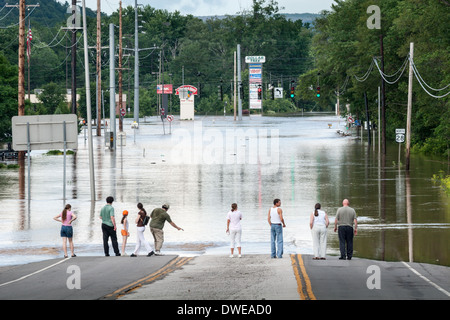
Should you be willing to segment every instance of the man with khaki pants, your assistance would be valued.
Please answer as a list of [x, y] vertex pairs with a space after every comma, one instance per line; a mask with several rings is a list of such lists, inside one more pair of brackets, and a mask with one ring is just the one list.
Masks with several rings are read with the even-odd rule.
[[165, 221], [168, 221], [172, 226], [178, 230], [185, 231], [176, 225], [171, 219], [167, 212], [170, 206], [168, 204], [164, 204], [161, 208], [155, 208], [150, 215], [151, 219], [150, 226], [150, 230], [153, 236], [155, 244], [155, 255], [161, 255], [160, 250], [164, 241], [164, 234], [163, 230]]

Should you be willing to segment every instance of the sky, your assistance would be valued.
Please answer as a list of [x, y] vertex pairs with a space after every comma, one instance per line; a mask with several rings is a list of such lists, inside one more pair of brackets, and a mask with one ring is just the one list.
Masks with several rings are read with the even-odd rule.
[[[195, 16], [225, 15], [226, 14], [233, 15], [244, 10], [248, 10], [252, 8], [253, 0], [138, 0], [138, 4], [147, 5], [157, 9], [164, 9], [170, 12], [178, 11], [183, 15], [191, 14]], [[323, 10], [329, 10], [334, 0], [278, 0], [278, 5], [285, 8], [279, 13], [318, 13]], [[101, 11], [108, 14], [117, 11], [119, 7], [119, 0], [101, 0]], [[86, 6], [95, 11], [97, 8], [97, 0], [86, 0]], [[136, 0], [122, 0], [122, 7], [130, 6], [134, 6]], [[57, 0], [63, 3], [66, 0]], [[68, 0], [69, 4], [72, 1]]]

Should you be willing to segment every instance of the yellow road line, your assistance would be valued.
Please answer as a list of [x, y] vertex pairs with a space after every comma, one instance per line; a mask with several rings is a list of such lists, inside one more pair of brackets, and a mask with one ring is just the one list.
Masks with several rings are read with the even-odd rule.
[[112, 293], [105, 296], [104, 299], [111, 299], [118, 298], [140, 287], [145, 284], [148, 284], [169, 273], [176, 270], [181, 267], [192, 259], [192, 257], [186, 257], [182, 258], [178, 257], [171, 261], [166, 265], [162, 268], [155, 272], [128, 285], [125, 286], [117, 290]]
[[310, 280], [305, 268], [303, 260], [300, 254], [291, 254], [291, 260], [297, 282], [297, 289], [300, 295], [300, 300], [317, 300], [313, 292]]

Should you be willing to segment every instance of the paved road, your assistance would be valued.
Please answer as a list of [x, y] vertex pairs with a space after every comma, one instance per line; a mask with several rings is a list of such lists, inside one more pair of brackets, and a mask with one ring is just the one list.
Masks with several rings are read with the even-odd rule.
[[241, 258], [233, 258], [217, 255], [204, 255], [193, 258], [174, 256], [144, 257], [78, 257], [64, 260], [58, 259], [23, 265], [0, 268], [0, 299], [40, 299], [57, 300], [80, 299], [86, 300], [107, 299], [133, 300], [137, 299], [166, 300], [284, 300], [385, 299], [419, 300], [435, 299], [450, 300], [450, 268], [440, 266], [416, 263], [388, 262], [354, 258], [350, 261], [342, 261], [330, 256], [327, 260], [312, 260], [311, 256], [296, 254], [277, 259], [270, 259], [268, 255], [245, 255]]
[[369, 300], [374, 299], [399, 299], [403, 300], [418, 299], [442, 299], [450, 300], [450, 268], [441, 266], [415, 263], [387, 262], [355, 258], [350, 261], [343, 261], [331, 256], [326, 260], [312, 260], [311, 256], [298, 254], [272, 260], [268, 255], [250, 255], [239, 258], [231, 258], [224, 256], [203, 255], [195, 258], [181, 268], [163, 279], [144, 286], [133, 292], [120, 298], [123, 299], [221, 300], [314, 300], [359, 299]]
[[89, 300], [115, 298], [129, 290], [138, 287], [140, 279], [152, 278], [156, 279], [174, 270], [173, 264], [185, 260], [174, 255], [153, 257], [140, 256], [135, 258], [125, 257], [94, 257], [90, 256], [65, 259], [53, 259], [29, 264], [0, 268], [0, 300], [12, 299], [35, 300], [39, 299], [54, 300], [78, 299]]

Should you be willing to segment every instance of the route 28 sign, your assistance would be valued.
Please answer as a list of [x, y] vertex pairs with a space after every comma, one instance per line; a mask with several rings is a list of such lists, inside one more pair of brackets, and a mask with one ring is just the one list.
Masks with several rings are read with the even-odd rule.
[[396, 141], [397, 143], [401, 143], [405, 142], [405, 129], [396, 129]]

